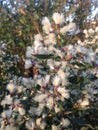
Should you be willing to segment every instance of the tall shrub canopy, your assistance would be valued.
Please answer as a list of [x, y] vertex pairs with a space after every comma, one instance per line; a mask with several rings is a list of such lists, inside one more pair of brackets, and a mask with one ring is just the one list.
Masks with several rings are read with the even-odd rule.
[[[49, 130], [64, 130], [71, 129], [69, 130], [97, 129], [98, 115], [97, 116], [98, 98], [97, 100], [98, 92], [98, 51], [97, 45], [98, 41], [98, 24], [97, 20], [89, 19], [90, 15], [90, 10], [95, 7], [94, 2], [90, 1], [71, 1], [67, 0], [57, 1], [53, 0], [39, 1], [28, 1], [15, 2], [11, 1], [9, 3], [1, 0], [0, 27], [0, 80], [0, 93], [1, 91], [0, 100], [0, 129], [3, 130], [13, 129], [20, 130]], [[82, 12], [86, 12], [83, 14]]]

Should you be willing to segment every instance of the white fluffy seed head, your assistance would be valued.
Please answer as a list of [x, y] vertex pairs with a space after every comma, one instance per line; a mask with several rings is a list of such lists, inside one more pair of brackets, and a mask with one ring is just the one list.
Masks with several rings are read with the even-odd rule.
[[84, 34], [88, 34], [88, 32], [86, 29], [84, 30], [83, 31]]
[[67, 30], [67, 32], [72, 31], [76, 31], [76, 24], [72, 22], [71, 21], [68, 25]]
[[65, 127], [68, 127], [70, 125], [70, 121], [66, 118], [66, 119], [63, 118], [61, 123], [63, 123], [61, 124]]
[[21, 93], [23, 90], [23, 86], [18, 86], [17, 91], [19, 93]]
[[56, 105], [54, 108], [56, 113], [60, 112], [61, 111], [60, 108], [59, 109]]
[[47, 98], [47, 94], [39, 94], [34, 97], [34, 101], [39, 102], [41, 102]]
[[62, 70], [64, 69], [59, 69], [58, 74], [61, 78], [62, 82], [62, 84], [61, 82], [62, 86], [67, 86], [69, 83], [67, 77], [69, 76]]
[[95, 52], [92, 52], [88, 54], [91, 61], [95, 61], [95, 56], [96, 58]]
[[63, 97], [67, 99], [69, 98], [69, 91], [67, 90], [63, 87], [61, 88], [62, 87], [58, 87], [58, 91], [61, 95]]
[[85, 100], [80, 100], [82, 99], [78, 100], [78, 104], [79, 103], [81, 107], [85, 107], [89, 105], [89, 101], [88, 98], [83, 99]]
[[28, 59], [25, 61], [25, 69], [30, 69], [28, 68], [32, 67], [32, 61]]
[[46, 85], [49, 83], [50, 79], [50, 75], [46, 75], [45, 77], [45, 81]]
[[43, 39], [42, 35], [40, 34], [36, 34], [34, 37], [35, 41], [42, 41]]
[[2, 112], [1, 115], [2, 118], [6, 118], [7, 116], [5, 112]]
[[34, 52], [33, 48], [29, 46], [28, 45], [26, 52], [26, 56], [27, 58], [31, 58]]
[[13, 93], [15, 90], [15, 85], [13, 83], [9, 83], [7, 86], [7, 91], [8, 89], [10, 93]]
[[36, 123], [39, 127], [41, 123], [41, 118], [37, 118], [36, 121]]
[[1, 129], [4, 130], [19, 130], [19, 126], [16, 127], [12, 125], [7, 125], [5, 129]]
[[48, 18], [46, 17], [45, 16], [42, 20], [42, 25], [44, 26], [48, 24], [48, 25], [52, 25], [51, 24]]
[[52, 130], [59, 130], [59, 126], [52, 125]]
[[34, 120], [30, 120], [26, 121], [26, 128], [29, 129], [34, 129], [35, 125], [35, 124]]
[[22, 116], [25, 115], [25, 109], [24, 108], [20, 108], [19, 106], [18, 110], [21, 116], [22, 114]]
[[61, 82], [61, 80], [60, 76], [57, 75], [53, 78], [52, 83], [54, 86], [59, 86]]
[[93, 35], [95, 31], [91, 28], [89, 30], [88, 28], [88, 33], [91, 35]]
[[49, 97], [48, 99], [47, 97], [47, 107], [50, 109], [52, 109], [53, 105], [53, 97]]
[[51, 29], [51, 24], [48, 18], [46, 17], [44, 17], [42, 21], [43, 29], [43, 30], [46, 34], [50, 34], [49, 33]]
[[64, 23], [65, 20], [64, 15], [57, 12], [55, 12], [52, 17], [55, 23], [56, 24], [60, 24]]
[[98, 25], [95, 29], [95, 32], [98, 33]]
[[60, 29], [60, 33], [65, 34], [66, 34], [67, 30], [67, 28], [69, 27], [65, 26], [61, 28]]
[[49, 42], [49, 44], [51, 44], [55, 45], [56, 43], [56, 35], [53, 33], [49, 33], [48, 37], [47, 38]]
[[42, 121], [40, 125], [40, 128], [43, 130], [44, 130], [46, 125], [47, 125], [45, 121]]

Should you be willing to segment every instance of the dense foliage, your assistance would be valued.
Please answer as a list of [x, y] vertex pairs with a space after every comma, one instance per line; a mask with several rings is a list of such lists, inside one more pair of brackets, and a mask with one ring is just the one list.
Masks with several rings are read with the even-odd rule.
[[[74, 1], [68, 0], [59, 2], [50, 0], [33, 1], [26, 0], [28, 1], [22, 1], [18, 3], [9, 2], [10, 8], [5, 1], [1, 1], [0, 26], [1, 30], [0, 31], [0, 115], [0, 129], [3, 130], [47, 130], [94, 130], [98, 129], [97, 121], [98, 123], [98, 108], [97, 110], [98, 104], [98, 53], [98, 25], [97, 20], [89, 21], [87, 24], [87, 18], [90, 12], [89, 12], [94, 3], [89, 0], [86, 4], [83, 4], [84, 1]], [[86, 12], [82, 15], [83, 10]]]

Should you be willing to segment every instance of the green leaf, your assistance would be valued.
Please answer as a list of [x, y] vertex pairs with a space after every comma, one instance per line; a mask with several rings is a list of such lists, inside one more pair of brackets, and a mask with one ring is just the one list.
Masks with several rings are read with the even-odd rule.
[[37, 90], [40, 90], [41, 86], [37, 84], [36, 87]]
[[55, 58], [56, 61], [61, 61], [61, 57], [58, 56], [56, 57]]
[[95, 129], [98, 130], [98, 126], [96, 126]]
[[79, 78], [75, 75], [76, 76], [69, 77], [69, 82], [76, 84], [77, 82], [77, 78]]
[[88, 127], [83, 127], [79, 130], [88, 130], [90, 128]]
[[16, 70], [17, 69], [13, 66], [11, 66], [8, 70], [8, 72], [11, 72]]
[[38, 54], [36, 55], [32, 55], [39, 59], [49, 59], [53, 57], [53, 55], [52, 54], [46, 55], [42, 54]]
[[85, 125], [90, 128], [92, 130], [93, 130], [95, 129], [91, 126], [93, 125], [87, 124]]
[[9, 55], [3, 58], [3, 62], [5, 62], [9, 60], [10, 60], [10, 56]]
[[86, 125], [88, 123], [83, 119], [79, 118], [75, 118], [74, 121], [76, 124], [81, 125]]
[[[71, 64], [76, 65], [79, 67], [79, 70], [83, 70], [92, 68], [92, 66], [90, 64], [83, 62], [84, 63], [80, 62], [74, 62]], [[75, 66], [74, 65], [74, 67], [75, 67]]]
[[24, 47], [25, 46], [23, 42], [21, 42], [18, 44], [22, 47]]

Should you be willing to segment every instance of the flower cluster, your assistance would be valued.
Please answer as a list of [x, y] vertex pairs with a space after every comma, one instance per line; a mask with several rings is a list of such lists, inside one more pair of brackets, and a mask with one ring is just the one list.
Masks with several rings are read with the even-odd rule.
[[[27, 47], [25, 64], [24, 66], [26, 71], [25, 73], [25, 77], [19, 77], [17, 83], [15, 79], [11, 80], [9, 84], [6, 87], [4, 95], [0, 105], [3, 107], [3, 111], [1, 114], [0, 122], [0, 126], [1, 130], [16, 129], [18, 130], [21, 125], [25, 124], [25, 127], [29, 130], [37, 130], [41, 129], [46, 130], [50, 129], [52, 130], [67, 129], [69, 126], [70, 130], [73, 126], [73, 122], [75, 118], [73, 111], [77, 109], [86, 108], [90, 108], [92, 104], [95, 105], [98, 100], [96, 96], [98, 94], [98, 90], [97, 71], [98, 73], [97, 66], [98, 57], [97, 54], [97, 48], [95, 52], [94, 48], [88, 46], [83, 44], [87, 41], [86, 40], [83, 42], [78, 40], [74, 45], [71, 43], [66, 43], [66, 38], [68, 33], [72, 34], [76, 34], [77, 28], [76, 23], [70, 23], [66, 26], [64, 15], [59, 13], [54, 13], [51, 20], [46, 17], [42, 19], [42, 25], [43, 33], [38, 34], [34, 36], [34, 45]], [[95, 32], [97, 35], [98, 30], [96, 26]], [[92, 35], [91, 30], [89, 30], [90, 33], [87, 35]], [[87, 33], [84, 29], [85, 35]], [[68, 35], [69, 39], [71, 37]], [[97, 45], [97, 40], [96, 43]]]

